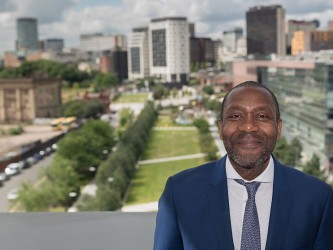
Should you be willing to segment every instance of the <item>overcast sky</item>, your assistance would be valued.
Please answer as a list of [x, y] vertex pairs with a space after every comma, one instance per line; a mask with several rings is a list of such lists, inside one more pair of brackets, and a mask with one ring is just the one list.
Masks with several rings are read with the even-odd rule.
[[222, 31], [238, 27], [245, 27], [245, 12], [251, 7], [258, 5], [280, 4], [286, 9], [286, 19], [312, 20], [317, 18], [321, 23], [320, 29], [326, 29], [328, 19], [333, 19], [333, 0], [300, 0], [296, 1], [286, 0], [273, 1], [269, 0], [150, 0], [0, 0], [0, 56], [3, 51], [15, 50], [16, 28], [16, 18], [21, 17], [33, 17], [38, 19], [39, 39], [52, 38], [64, 38], [66, 47], [75, 47], [79, 45], [79, 34], [101, 32], [107, 34], [121, 34], [128, 35], [132, 28], [147, 25], [152, 18], [160, 17], [179, 16], [187, 17], [188, 21], [195, 23], [197, 36], [206, 36], [214, 38], [222, 38]]

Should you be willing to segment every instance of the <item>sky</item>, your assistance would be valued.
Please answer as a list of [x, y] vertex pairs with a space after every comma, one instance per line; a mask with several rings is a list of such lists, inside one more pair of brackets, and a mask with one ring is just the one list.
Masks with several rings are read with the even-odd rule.
[[333, 1], [323, 0], [300, 0], [296, 1], [284, 0], [275, 1], [267, 0], [145, 0], [0, 0], [0, 57], [6, 51], [15, 51], [16, 27], [16, 19], [20, 17], [33, 17], [38, 19], [39, 40], [50, 38], [60, 38], [64, 39], [66, 47], [78, 47], [80, 34], [90, 33], [121, 34], [128, 36], [131, 30], [136, 27], [147, 26], [152, 18], [177, 16], [186, 17], [189, 22], [195, 23], [196, 35], [222, 39], [222, 32], [237, 27], [245, 28], [245, 13], [251, 7], [259, 5], [269, 5], [278, 4], [283, 6], [286, 11], [286, 19], [309, 20], [318, 19], [320, 23], [320, 29], [326, 29], [328, 20], [333, 19]]

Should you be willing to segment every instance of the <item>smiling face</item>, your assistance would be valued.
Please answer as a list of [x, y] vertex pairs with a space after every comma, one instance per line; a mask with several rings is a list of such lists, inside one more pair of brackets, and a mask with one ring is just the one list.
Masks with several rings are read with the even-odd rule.
[[276, 106], [270, 93], [263, 88], [253, 87], [241, 87], [232, 91], [228, 96], [224, 107], [222, 120], [219, 122], [220, 132], [220, 137], [223, 141], [231, 163], [238, 173], [244, 178], [240, 172], [253, 173], [250, 179], [256, 177], [267, 167], [270, 156], [274, 149], [277, 140], [280, 136], [282, 125], [282, 121], [276, 119]]

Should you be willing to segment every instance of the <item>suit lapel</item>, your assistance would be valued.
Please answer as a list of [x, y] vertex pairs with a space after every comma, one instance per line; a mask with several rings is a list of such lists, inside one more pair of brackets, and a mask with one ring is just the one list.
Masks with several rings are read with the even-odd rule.
[[211, 215], [215, 230], [219, 243], [221, 249], [234, 249], [232, 237], [231, 224], [230, 217], [228, 196], [227, 181], [225, 167], [225, 163], [226, 157], [224, 157], [217, 162], [212, 173], [211, 180], [207, 193], [208, 197]]
[[269, 225], [266, 247], [266, 249], [281, 249], [286, 235], [292, 204], [292, 194], [291, 189], [290, 182], [284, 168], [273, 156], [274, 160], [274, 176], [273, 193]]

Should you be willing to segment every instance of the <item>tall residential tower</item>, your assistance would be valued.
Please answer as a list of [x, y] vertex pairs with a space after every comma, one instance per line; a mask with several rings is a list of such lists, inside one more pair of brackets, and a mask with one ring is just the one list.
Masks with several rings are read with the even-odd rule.
[[148, 27], [144, 27], [140, 28], [134, 28], [130, 36], [128, 48], [128, 74], [129, 80], [142, 79], [149, 76], [149, 44], [148, 33], [149, 35]]
[[17, 33], [16, 50], [19, 51], [38, 50], [39, 48], [38, 36], [37, 19], [33, 18], [18, 18], [17, 21]]
[[284, 55], [286, 54], [285, 24], [285, 10], [279, 5], [273, 5], [271, 6], [257, 6], [249, 9], [246, 13], [247, 41], [247, 53], [254, 55], [260, 55], [262, 56], [271, 54]]
[[159, 77], [164, 81], [169, 82], [180, 82], [184, 84], [186, 83], [189, 77], [190, 68], [189, 29], [189, 24], [186, 18], [182, 17], [169, 17], [167, 18], [160, 18], [152, 19], [149, 28], [150, 63], [150, 74], [154, 76]]

